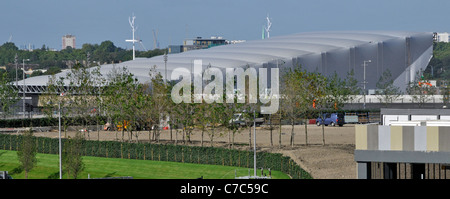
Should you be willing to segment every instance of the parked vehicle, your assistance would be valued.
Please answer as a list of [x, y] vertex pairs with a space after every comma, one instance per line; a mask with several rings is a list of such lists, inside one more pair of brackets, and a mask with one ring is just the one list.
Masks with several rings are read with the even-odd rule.
[[115, 128], [113, 124], [109, 122], [108, 122], [104, 125], [103, 130], [107, 131], [111, 131], [116, 129]]
[[324, 113], [323, 116], [323, 122], [321, 117], [318, 117], [316, 120], [316, 125], [319, 126], [323, 124], [326, 126], [330, 125], [331, 126], [337, 126], [335, 125], [343, 126], [345, 122], [344, 117], [345, 116], [341, 113]]
[[0, 171], [0, 179], [13, 179], [8, 173], [8, 171]]
[[[254, 123], [253, 118], [249, 119], [245, 119], [242, 113], [238, 113], [233, 115], [233, 120], [232, 118], [229, 122], [231, 123], [238, 124], [241, 126], [245, 126], [247, 125], [249, 126], [253, 126]], [[256, 127], [257, 126], [259, 126], [264, 123], [264, 118], [255, 118]]]

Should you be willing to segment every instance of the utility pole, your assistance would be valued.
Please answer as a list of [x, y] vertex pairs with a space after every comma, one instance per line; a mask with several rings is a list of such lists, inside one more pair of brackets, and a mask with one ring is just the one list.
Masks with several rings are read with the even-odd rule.
[[253, 117], [254, 121], [253, 131], [254, 137], [254, 176], [256, 179], [257, 174], [256, 173], [256, 129], [255, 131], [256, 125], [256, 118], [255, 109], [254, 112], [254, 119]]
[[165, 75], [164, 82], [166, 85], [167, 79], [167, 66], [168, 56], [166, 52], [165, 52], [164, 56], [165, 70]]
[[16, 89], [18, 86], [18, 56], [16, 52], [15, 57], [15, 61], [16, 75]]
[[363, 63], [364, 70], [363, 73], [363, 84], [364, 100], [363, 109], [366, 109], [366, 83], [367, 85], [366, 76], [366, 66], [367, 64], [365, 63], [371, 63], [371, 60], [364, 60]]
[[26, 117], [25, 111], [26, 113], [25, 104], [26, 90], [25, 75], [25, 61], [30, 61], [30, 59], [23, 59], [23, 101], [22, 99], [23, 103], [23, 119], [27, 118]]
[[86, 68], [89, 68], [90, 66], [90, 52], [87, 52], [86, 66]]
[[[59, 174], [61, 180], [62, 178], [62, 154], [61, 137], [61, 100], [59, 100], [58, 103], [58, 119], [59, 135]], [[63, 93], [61, 93], [60, 96], [63, 96]]]
[[60, 93], [60, 99], [58, 101], [58, 112], [59, 132], [59, 169], [60, 179], [62, 179], [62, 153], [61, 130], [61, 99], [64, 95], [64, 93]]

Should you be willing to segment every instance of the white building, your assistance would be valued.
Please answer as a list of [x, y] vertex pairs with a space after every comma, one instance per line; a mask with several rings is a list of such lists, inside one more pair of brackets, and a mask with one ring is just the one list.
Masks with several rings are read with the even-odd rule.
[[69, 45], [71, 48], [75, 48], [75, 43], [76, 37], [73, 35], [67, 34], [69, 35], [64, 35], [62, 38], [62, 50], [66, 49]]
[[450, 33], [445, 32], [443, 33], [435, 33], [435, 41], [438, 42], [444, 42], [448, 43], [449, 41]]
[[[318, 72], [325, 76], [330, 76], [336, 72], [339, 77], [343, 79], [353, 70], [355, 79], [361, 84], [364, 80], [365, 73], [366, 89], [376, 89], [376, 83], [385, 70], [390, 69], [394, 85], [405, 91], [410, 82], [414, 81], [416, 72], [426, 68], [433, 54], [433, 32], [378, 31], [328, 31], [326, 32], [308, 32], [272, 37], [268, 39], [248, 41], [231, 45], [222, 45], [210, 48], [170, 54], [166, 63], [163, 55], [149, 58], [142, 58], [117, 64], [101, 65], [100, 72], [105, 75], [115, 68], [126, 66], [129, 72], [135, 75], [138, 80], [143, 83], [151, 81], [148, 66], [157, 66], [156, 70], [162, 74], [166, 72], [168, 78], [172, 77], [172, 72], [179, 68], [184, 68], [190, 72], [194, 60], [202, 60], [203, 68], [212, 67], [222, 70], [229, 68], [243, 68], [247, 67], [258, 68], [275, 68], [279, 67], [286, 70], [299, 65], [304, 69], [310, 72]], [[27, 86], [31, 86], [31, 82], [36, 86], [46, 87], [50, 76], [38, 76], [27, 79]], [[57, 73], [55, 78], [66, 77], [66, 72]], [[372, 61], [363, 68], [363, 62], [370, 59]], [[197, 43], [205, 40], [196, 40]], [[19, 85], [24, 84], [20, 80]]]

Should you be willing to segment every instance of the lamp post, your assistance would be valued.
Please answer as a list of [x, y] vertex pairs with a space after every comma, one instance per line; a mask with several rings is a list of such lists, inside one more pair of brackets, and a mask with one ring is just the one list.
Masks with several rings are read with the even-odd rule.
[[366, 83], [367, 85], [366, 78], [366, 66], [367, 64], [365, 63], [371, 63], [371, 60], [364, 60], [363, 63], [364, 69], [363, 80], [363, 84], [364, 100], [363, 109], [366, 109]]
[[256, 179], [256, 128], [255, 130], [256, 126], [256, 115], [255, 110], [253, 110], [254, 114], [253, 122], [254, 122], [253, 126], [254, 142], [253, 147], [254, 145], [254, 176]]
[[166, 83], [167, 79], [167, 66], [168, 56], [166, 52], [164, 55], [165, 70], [165, 74], [164, 83]]
[[[59, 114], [58, 112], [59, 122], [59, 167], [60, 179], [62, 179], [62, 154], [61, 137], [61, 98], [58, 102], [58, 106]], [[64, 95], [64, 93], [60, 93], [60, 96], [63, 97]]]
[[[61, 100], [62, 99], [58, 100], [58, 117], [59, 139], [59, 172], [60, 179], [62, 179], [62, 150], [61, 133]], [[46, 103], [48, 104], [51, 105], [55, 104], [51, 101], [50, 101]], [[62, 97], [64, 96], [64, 93], [62, 93], [58, 94]]]
[[16, 76], [16, 80], [15, 78], [16, 82], [16, 89], [18, 89], [18, 56], [16, 52], [15, 57], [15, 62]]
[[23, 59], [23, 118], [24, 120], [26, 116], [25, 111], [26, 113], [25, 104], [26, 90], [25, 75], [25, 61], [30, 61], [30, 59]]

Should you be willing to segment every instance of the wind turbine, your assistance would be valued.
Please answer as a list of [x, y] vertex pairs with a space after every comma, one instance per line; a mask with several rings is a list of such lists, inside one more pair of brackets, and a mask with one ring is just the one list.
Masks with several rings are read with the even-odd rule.
[[268, 14], [266, 18], [267, 22], [267, 26], [264, 28], [266, 32], [267, 38], [271, 37], [270, 36], [270, 30], [272, 23], [270, 20], [269, 16]]
[[137, 27], [135, 27], [135, 17], [133, 12], [132, 17], [129, 17], [129, 23], [132, 29], [132, 40], [124, 40], [127, 42], [132, 42], [133, 44], [133, 60], [135, 60], [135, 43], [140, 41], [138, 40], [136, 40], [135, 37], [135, 32], [137, 29]]
[[147, 50], [143, 44], [142, 40], [138, 37], [137, 38], [138, 43], [139, 42], [141, 46], [144, 51], [148, 51]]
[[153, 49], [159, 49], [159, 43], [157, 39], [158, 31], [157, 29], [155, 33], [155, 31], [153, 28], [153, 36], [154, 42]]

